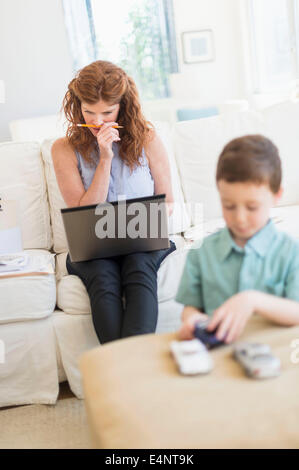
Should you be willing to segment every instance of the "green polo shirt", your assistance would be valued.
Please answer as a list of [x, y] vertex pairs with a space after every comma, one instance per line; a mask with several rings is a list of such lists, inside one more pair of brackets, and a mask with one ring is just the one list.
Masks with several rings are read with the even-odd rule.
[[264, 227], [248, 240], [244, 248], [239, 247], [232, 238], [229, 229], [225, 228], [207, 237], [202, 241], [195, 242], [188, 254], [177, 294], [176, 301], [185, 305], [190, 305], [198, 308], [209, 315], [225, 301], [238, 292], [249, 290], [257, 290], [270, 294], [291, 299], [299, 302], [299, 242], [285, 233], [277, 231], [271, 219]]

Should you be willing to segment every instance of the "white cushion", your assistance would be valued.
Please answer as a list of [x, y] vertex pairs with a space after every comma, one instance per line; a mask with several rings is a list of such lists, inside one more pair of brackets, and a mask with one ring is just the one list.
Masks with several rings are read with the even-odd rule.
[[254, 112], [241, 112], [237, 113], [229, 113], [209, 118], [175, 123], [174, 129], [175, 154], [179, 169], [186, 202], [192, 205], [192, 224], [197, 224], [201, 218], [203, 209], [203, 216], [205, 220], [221, 216], [221, 211], [215, 179], [216, 167], [219, 156], [224, 146], [232, 139], [247, 134], [263, 133], [264, 129], [264, 125], [261, 116]]
[[35, 141], [42, 143], [43, 140], [57, 138], [61, 136], [65, 135], [66, 129], [66, 121], [64, 117], [59, 115], [48, 115], [33, 118], [21, 119], [12, 121], [9, 123], [9, 127], [11, 135], [13, 141]]
[[[54, 311], [56, 302], [56, 283], [54, 274], [48, 274], [46, 275], [33, 275], [5, 278], [0, 277], [0, 297], [1, 301], [0, 316], [0, 324], [30, 320], [34, 320], [48, 316]], [[53, 268], [55, 267], [54, 255], [44, 250], [25, 250], [31, 256], [40, 255], [44, 255], [47, 262], [52, 264]]]
[[[42, 155], [45, 166], [45, 171], [48, 187], [50, 210], [52, 224], [54, 244], [54, 251], [57, 253], [62, 253], [68, 250], [60, 209], [66, 207], [66, 205], [59, 189], [52, 160], [51, 149], [54, 140], [45, 140], [42, 145]], [[159, 122], [155, 124], [158, 133], [163, 141], [168, 153], [172, 177], [173, 194], [175, 203], [174, 210], [169, 222], [169, 235], [179, 233], [187, 229], [190, 225], [190, 219], [185, 208], [184, 199], [172, 147], [171, 140], [170, 126], [166, 123]]]
[[83, 315], [66, 315], [65, 313], [57, 311], [51, 317], [59, 346], [63, 367], [69, 384], [72, 391], [77, 397], [82, 399], [83, 395], [81, 379], [81, 374], [79, 370], [78, 363], [80, 356], [86, 351], [94, 348], [99, 345], [99, 341], [95, 332], [91, 316]]
[[166, 149], [170, 165], [172, 185], [173, 195], [174, 201], [173, 212], [169, 220], [169, 235], [180, 233], [187, 229], [191, 224], [191, 220], [186, 208], [180, 179], [176, 162], [172, 140], [172, 132], [169, 123], [165, 122], [155, 121], [154, 125]]
[[[65, 264], [66, 257], [67, 253], [57, 255], [57, 270], [58, 274], [57, 289], [57, 306], [66, 313], [73, 315], [80, 314], [90, 314], [91, 312], [89, 297], [85, 287], [83, 283], [79, 277], [74, 275], [67, 275]], [[182, 247], [173, 252], [164, 259], [158, 271], [158, 302], [162, 303], [172, 299], [175, 297], [187, 254], [187, 247]], [[64, 272], [66, 275], [62, 275]]]
[[287, 233], [291, 236], [295, 238], [299, 239], [299, 226], [298, 222], [299, 218], [299, 205], [291, 205], [293, 206], [276, 207], [271, 209], [271, 215], [273, 218], [273, 220], [276, 224], [278, 230], [283, 231]]
[[62, 219], [60, 209], [67, 207], [62, 196], [57, 182], [51, 154], [51, 148], [54, 140], [47, 140], [42, 143], [42, 156], [44, 163], [46, 180], [47, 180], [48, 191], [50, 210], [51, 221], [53, 234], [54, 251], [57, 253], [61, 253], [68, 250], [66, 238]]
[[57, 306], [66, 313], [71, 315], [84, 314], [90, 314], [91, 312], [89, 297], [85, 287], [83, 283], [79, 277], [74, 275], [67, 275], [62, 278], [57, 284]]
[[[3, 341], [5, 350], [4, 363], [0, 363], [0, 407], [21, 405], [26, 404], [55, 404], [59, 393], [56, 352], [56, 339], [51, 317], [43, 319], [29, 322], [8, 323], [10, 324], [1, 325], [1, 340]], [[2, 303], [2, 292], [1, 295], [0, 293]]]
[[282, 163], [283, 176], [282, 185], [284, 189], [284, 193], [279, 205], [299, 204], [299, 198], [298, 172], [299, 150], [299, 100], [292, 102], [286, 102], [275, 105], [265, 109], [262, 113], [265, 120], [265, 133], [278, 147]]
[[47, 198], [46, 185], [41, 157], [39, 144], [30, 142], [22, 143], [6, 142], [8, 143], [0, 143], [0, 197], [9, 200], [17, 200], [19, 207], [20, 220], [22, 235], [23, 249], [50, 249], [52, 245], [52, 241], [48, 203]]

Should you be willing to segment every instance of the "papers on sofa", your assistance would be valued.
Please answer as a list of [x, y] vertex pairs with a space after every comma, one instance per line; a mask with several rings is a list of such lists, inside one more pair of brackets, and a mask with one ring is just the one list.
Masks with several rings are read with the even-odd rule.
[[19, 220], [19, 205], [17, 201], [11, 200], [4, 200], [0, 198], [0, 254], [7, 253], [13, 253], [17, 252], [22, 251], [23, 247], [22, 242], [22, 237], [20, 225]]
[[26, 253], [15, 253], [17, 254], [12, 254], [0, 255], [0, 273], [3, 272], [16, 271], [20, 271], [25, 268], [28, 263], [28, 254]]
[[31, 275], [41, 275], [54, 274], [54, 269], [53, 267], [55, 254], [50, 253], [44, 254], [29, 254], [25, 252], [21, 252], [13, 254], [5, 255], [0, 255], [0, 279], [6, 277], [13, 277]]
[[10, 252], [8, 253], [13, 253], [13, 252], [22, 250], [22, 240], [21, 231], [20, 227], [14, 227], [9, 229], [3, 230], [2, 231], [0, 227], [0, 254]]

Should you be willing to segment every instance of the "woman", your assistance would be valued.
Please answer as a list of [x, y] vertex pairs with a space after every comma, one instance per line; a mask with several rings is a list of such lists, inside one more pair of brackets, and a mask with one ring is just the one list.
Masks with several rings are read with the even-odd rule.
[[[173, 201], [170, 171], [166, 150], [154, 129], [149, 126], [142, 114], [137, 89], [132, 79], [120, 68], [106, 61], [96, 61], [82, 69], [70, 83], [63, 102], [63, 108], [69, 123], [66, 137], [56, 140], [52, 147], [52, 156], [58, 184], [66, 204], [70, 207], [95, 204], [117, 200], [118, 195], [125, 195], [127, 199], [165, 193], [169, 214]], [[127, 336], [155, 332], [158, 313], [157, 288], [157, 271], [163, 259], [177, 247], [171, 242], [170, 249], [97, 259], [84, 262], [71, 262], [68, 254], [66, 262], [68, 273], [79, 276], [83, 282], [89, 295], [94, 327], [100, 342], [103, 343]], [[100, 129], [81, 127], [77, 127], [79, 123], [102, 125]], [[123, 305], [123, 294], [126, 300]]]

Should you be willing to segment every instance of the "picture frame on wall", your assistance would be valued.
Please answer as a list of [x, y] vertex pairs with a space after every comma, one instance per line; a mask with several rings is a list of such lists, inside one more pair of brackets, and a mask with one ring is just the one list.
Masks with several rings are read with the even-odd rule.
[[215, 51], [214, 46], [213, 33], [211, 29], [205, 29], [207, 30], [193, 31], [187, 31], [182, 33], [182, 37], [183, 55], [184, 63], [189, 64], [213, 61], [215, 58]]

